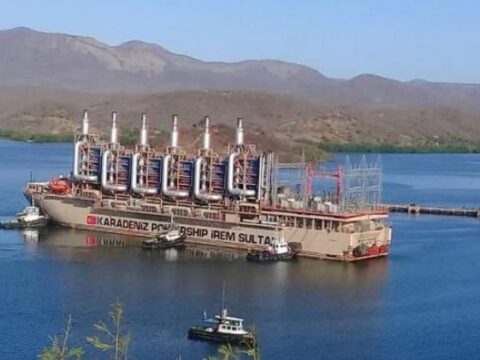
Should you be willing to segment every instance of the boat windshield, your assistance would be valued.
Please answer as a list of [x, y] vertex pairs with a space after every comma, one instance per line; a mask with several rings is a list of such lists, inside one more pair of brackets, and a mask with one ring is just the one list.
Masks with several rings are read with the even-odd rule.
[[178, 225], [174, 222], [171, 222], [168, 227], [167, 229], [170, 231], [174, 230], [178, 230], [179, 229]]
[[22, 211], [16, 214], [18, 215], [16, 216], [39, 215], [39, 208], [38, 208], [34, 206], [28, 206]]

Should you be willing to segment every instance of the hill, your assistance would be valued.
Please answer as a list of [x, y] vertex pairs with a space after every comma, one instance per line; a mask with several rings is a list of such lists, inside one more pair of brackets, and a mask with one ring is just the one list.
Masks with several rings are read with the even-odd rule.
[[137, 41], [111, 46], [88, 37], [38, 32], [27, 28], [0, 31], [0, 135], [21, 138], [42, 134], [44, 139], [66, 138], [78, 126], [79, 116], [83, 107], [91, 110], [93, 124], [102, 132], [108, 131], [110, 110], [118, 110], [125, 133], [131, 141], [141, 112], [149, 112], [149, 122], [158, 142], [166, 139], [171, 114], [179, 113], [186, 143], [191, 145], [198, 136], [200, 119], [208, 114], [216, 125], [218, 145], [225, 146], [232, 137], [235, 118], [242, 115], [247, 121], [248, 134], [264, 148], [280, 149], [285, 158], [295, 158], [305, 149], [312, 158], [321, 154], [320, 147], [327, 148], [358, 146], [385, 149], [390, 147], [442, 149], [458, 146], [476, 150], [480, 142], [480, 84], [445, 84], [417, 80], [402, 82], [369, 74], [360, 75], [350, 80], [332, 79], [306, 66], [274, 60], [247, 60], [234, 63], [206, 62], [190, 57], [173, 53], [157, 45]]

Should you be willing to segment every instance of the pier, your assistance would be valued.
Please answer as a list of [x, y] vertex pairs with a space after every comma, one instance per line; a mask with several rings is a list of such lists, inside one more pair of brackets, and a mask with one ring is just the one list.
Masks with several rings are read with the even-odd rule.
[[416, 215], [418, 214], [441, 215], [455, 216], [474, 217], [480, 218], [480, 209], [468, 208], [461, 208], [441, 207], [425, 206], [414, 204], [405, 205], [391, 204], [384, 204], [383, 206], [390, 212], [395, 212], [412, 214]]

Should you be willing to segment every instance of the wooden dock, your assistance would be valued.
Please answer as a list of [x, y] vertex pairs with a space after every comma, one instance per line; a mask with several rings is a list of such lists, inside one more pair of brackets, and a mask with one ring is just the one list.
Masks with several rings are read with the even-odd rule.
[[389, 212], [395, 212], [412, 214], [416, 215], [418, 214], [441, 215], [455, 216], [474, 217], [480, 218], [480, 209], [466, 208], [460, 208], [438, 207], [426, 206], [418, 205], [414, 204], [406, 205], [384, 204], [383, 206], [389, 210]]

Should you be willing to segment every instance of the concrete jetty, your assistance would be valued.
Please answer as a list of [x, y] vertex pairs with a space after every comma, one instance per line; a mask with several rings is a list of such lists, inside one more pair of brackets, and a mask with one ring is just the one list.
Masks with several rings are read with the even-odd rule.
[[412, 214], [416, 215], [418, 214], [441, 215], [458, 216], [475, 217], [480, 218], [480, 209], [470, 208], [463, 208], [441, 207], [425, 206], [414, 204], [403, 205], [393, 204], [384, 204], [383, 206], [390, 212], [396, 212]]

